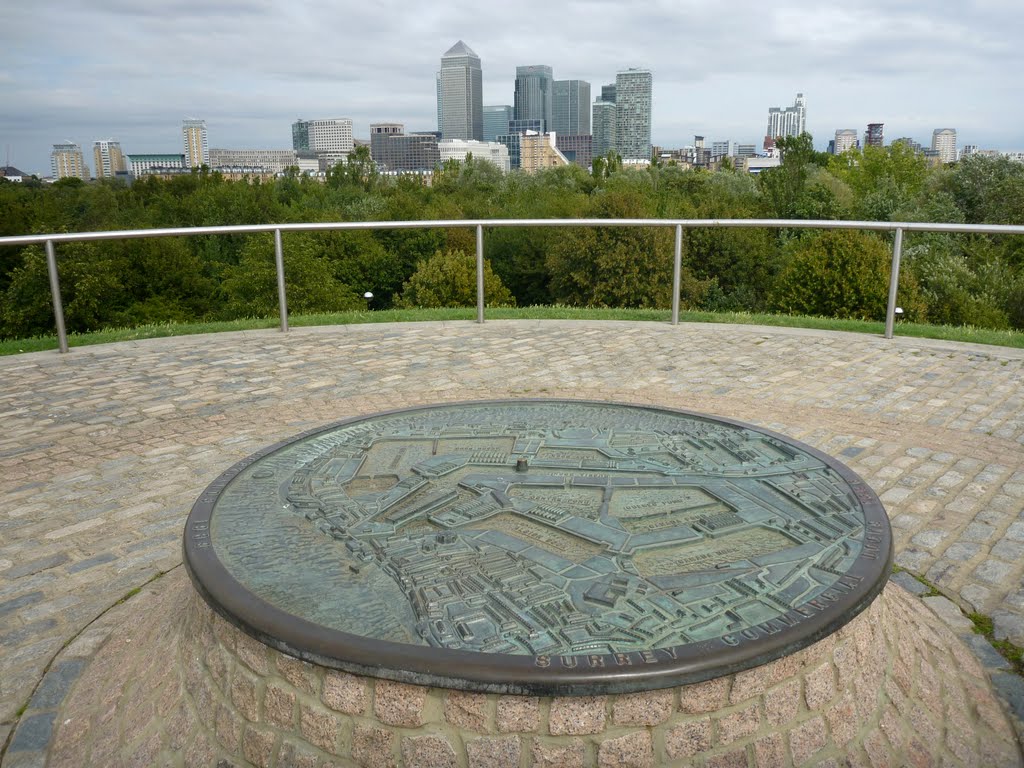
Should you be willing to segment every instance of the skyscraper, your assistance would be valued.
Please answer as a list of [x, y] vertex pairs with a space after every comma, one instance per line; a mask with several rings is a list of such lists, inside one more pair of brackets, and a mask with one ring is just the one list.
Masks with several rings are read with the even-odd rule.
[[483, 105], [483, 121], [484, 141], [493, 142], [497, 140], [497, 136], [507, 134], [513, 115], [513, 109], [511, 105]]
[[187, 168], [197, 168], [203, 165], [209, 166], [210, 162], [207, 129], [205, 120], [191, 118], [183, 120], [182, 129]]
[[833, 150], [835, 155], [839, 155], [857, 146], [858, 137], [856, 129], [839, 129], [835, 130], [834, 146]]
[[543, 65], [517, 66], [514, 90], [514, 120], [527, 120], [538, 119], [543, 120], [543, 131], [550, 131], [552, 119], [553, 77], [551, 66]]
[[439, 99], [439, 125], [443, 139], [454, 138], [483, 140], [482, 83], [481, 59], [461, 39], [442, 56], [438, 77]]
[[957, 133], [956, 129], [948, 128], [942, 129], [935, 129], [933, 133], [931, 149], [937, 152], [939, 158], [942, 163], [951, 163], [956, 161], [957, 157]]
[[51, 154], [51, 173], [54, 178], [59, 179], [73, 177], [89, 181], [89, 170], [84, 161], [84, 156], [80, 146], [76, 143], [69, 141], [61, 144], [54, 144]]
[[121, 150], [119, 142], [107, 139], [94, 141], [94, 165], [96, 178], [112, 178], [119, 172], [126, 172], [127, 168], [125, 158]]
[[616, 148], [616, 104], [604, 101], [597, 101], [592, 106], [592, 129], [593, 133], [592, 152], [592, 157], [603, 157], [608, 151]]
[[616, 100], [616, 85], [613, 83], [609, 84], [605, 84], [601, 86], [601, 94], [600, 101], [615, 104]]
[[765, 137], [773, 140], [779, 137], [790, 136], [798, 136], [806, 131], [806, 108], [803, 93], [798, 93], [793, 105], [789, 107], [775, 107], [769, 108], [768, 124]]
[[559, 80], [553, 82], [552, 113], [552, 123], [548, 130], [560, 135], [582, 135], [591, 133], [590, 83], [582, 80]]
[[883, 123], [872, 123], [868, 124], [864, 139], [864, 146], [884, 147], [884, 140]]
[[652, 75], [649, 70], [629, 69], [616, 75], [616, 147], [623, 160], [639, 159], [648, 161], [651, 156]]

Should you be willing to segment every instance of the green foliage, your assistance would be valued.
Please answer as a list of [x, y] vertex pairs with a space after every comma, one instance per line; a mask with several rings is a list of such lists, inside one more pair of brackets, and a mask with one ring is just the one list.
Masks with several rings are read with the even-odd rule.
[[[330, 261], [318, 253], [312, 240], [305, 239], [294, 242], [289, 250], [285, 268], [285, 279], [289, 312], [328, 312], [349, 310], [364, 306], [362, 295], [335, 278]], [[245, 247], [239, 264], [226, 270], [222, 286], [226, 301], [221, 315], [225, 318], [248, 317], [266, 317], [279, 312], [276, 269], [272, 240], [266, 236], [253, 236]]]
[[[405, 284], [396, 305], [405, 308], [464, 307], [477, 306], [477, 288], [476, 265], [474, 256], [461, 251], [449, 250], [438, 252], [418, 266], [415, 272]], [[515, 306], [515, 299], [491, 268], [489, 260], [484, 259], [484, 300], [488, 306]]]
[[[787, 263], [777, 281], [771, 299], [772, 308], [786, 313], [868, 320], [881, 320], [885, 318], [891, 257], [890, 250], [882, 240], [869, 234], [847, 230], [834, 230], [794, 243]], [[925, 308], [913, 276], [907, 270], [901, 270], [898, 299], [907, 320], [924, 320]]]

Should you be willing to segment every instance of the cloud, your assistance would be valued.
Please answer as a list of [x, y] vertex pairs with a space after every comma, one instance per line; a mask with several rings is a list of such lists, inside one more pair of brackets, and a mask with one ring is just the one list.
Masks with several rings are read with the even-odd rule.
[[514, 8], [457, 0], [414, 5], [394, 0], [341, 4], [319, 0], [167, 0], [157, 4], [123, 0], [38, 0], [8, 7], [0, 36], [6, 59], [0, 75], [0, 141], [11, 146], [14, 165], [45, 173], [51, 144], [70, 135], [85, 146], [101, 137], [119, 138], [127, 152], [179, 151], [181, 118], [188, 114], [207, 118], [212, 140], [220, 146], [289, 147], [291, 121], [298, 117], [353, 117], [357, 136], [367, 137], [369, 122], [397, 120], [416, 130], [435, 126], [434, 76], [442, 53], [460, 38], [482, 56], [485, 103], [511, 103], [516, 65], [549, 63], [558, 77], [589, 80], [594, 94], [622, 68], [649, 67], [654, 74], [653, 141], [669, 147], [691, 142], [693, 134], [760, 143], [769, 107], [790, 104], [797, 91], [806, 93], [810, 127], [821, 147], [837, 128], [885, 121], [887, 136], [910, 134], [926, 142], [933, 127], [959, 127], [960, 141], [1009, 149], [1024, 148], [1024, 100], [1017, 73], [1024, 71], [1024, 53], [1015, 33], [1024, 27], [1024, 4], [1007, 0], [893, 0], [829, 6], [785, 0], [770, 3], [736, 0], [724, 7], [684, 0], [571, 0], [562, 4], [522, 0]]

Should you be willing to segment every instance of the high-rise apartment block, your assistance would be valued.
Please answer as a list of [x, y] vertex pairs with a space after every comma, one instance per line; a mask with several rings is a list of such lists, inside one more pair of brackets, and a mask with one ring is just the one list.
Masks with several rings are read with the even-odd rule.
[[443, 138], [483, 140], [482, 70], [480, 58], [461, 39], [442, 56], [438, 80], [439, 127]]
[[931, 149], [937, 153], [939, 158], [942, 163], [951, 163], [956, 161], [957, 157], [957, 129], [947, 128], [942, 129], [935, 129], [933, 132]]
[[613, 102], [597, 101], [592, 106], [592, 133], [593, 137], [592, 146], [593, 157], [603, 157], [611, 150], [616, 149], [616, 106]]
[[513, 107], [509, 105], [483, 105], [483, 123], [484, 141], [492, 142], [496, 141], [498, 136], [507, 134], [509, 130], [509, 124], [513, 117]]
[[71, 141], [60, 144], [54, 144], [51, 154], [51, 174], [55, 179], [69, 178], [73, 177], [88, 181], [90, 177], [88, 168], [85, 163], [81, 146]]
[[189, 168], [197, 168], [204, 165], [210, 166], [210, 159], [207, 129], [205, 120], [190, 118], [183, 121], [182, 128], [185, 156]]
[[514, 120], [543, 120], [543, 131], [551, 130], [553, 103], [553, 76], [551, 67], [544, 65], [517, 66], [514, 90]]
[[834, 155], [840, 155], [849, 150], [857, 147], [858, 141], [858, 133], [856, 129], [837, 129], [835, 133], [833, 151]]
[[872, 123], [867, 125], [867, 130], [864, 137], [864, 146], [884, 147], [884, 123]]
[[545, 134], [532, 132], [519, 134], [520, 164], [520, 169], [530, 174], [543, 169], [567, 165], [569, 160], [556, 148], [556, 135], [549, 133]]
[[630, 69], [616, 75], [616, 106], [615, 115], [616, 149], [624, 160], [649, 160], [651, 156], [651, 134], [652, 88], [653, 80], [651, 71], [638, 69]]
[[549, 129], [559, 135], [582, 135], [591, 133], [590, 83], [582, 80], [555, 80], [553, 84], [552, 109], [552, 121]]
[[802, 93], [798, 93], [793, 105], [789, 107], [770, 107], [766, 135], [766, 139], [774, 140], [780, 137], [791, 136], [798, 136], [806, 131], [806, 106], [804, 97]]
[[348, 118], [332, 118], [328, 119], [299, 120], [292, 124], [293, 150], [344, 157], [354, 149], [353, 130], [353, 121]]
[[96, 178], [112, 178], [118, 173], [125, 173], [127, 169], [124, 155], [121, 150], [119, 142], [109, 139], [95, 141], [93, 146], [94, 158], [94, 166]]

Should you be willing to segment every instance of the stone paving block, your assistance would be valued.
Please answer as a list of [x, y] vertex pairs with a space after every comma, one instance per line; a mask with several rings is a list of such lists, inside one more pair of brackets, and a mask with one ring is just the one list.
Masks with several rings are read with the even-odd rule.
[[958, 606], [947, 598], [940, 596], [930, 596], [922, 599], [925, 604], [948, 626], [956, 633], [972, 633], [974, 624], [963, 614]]

